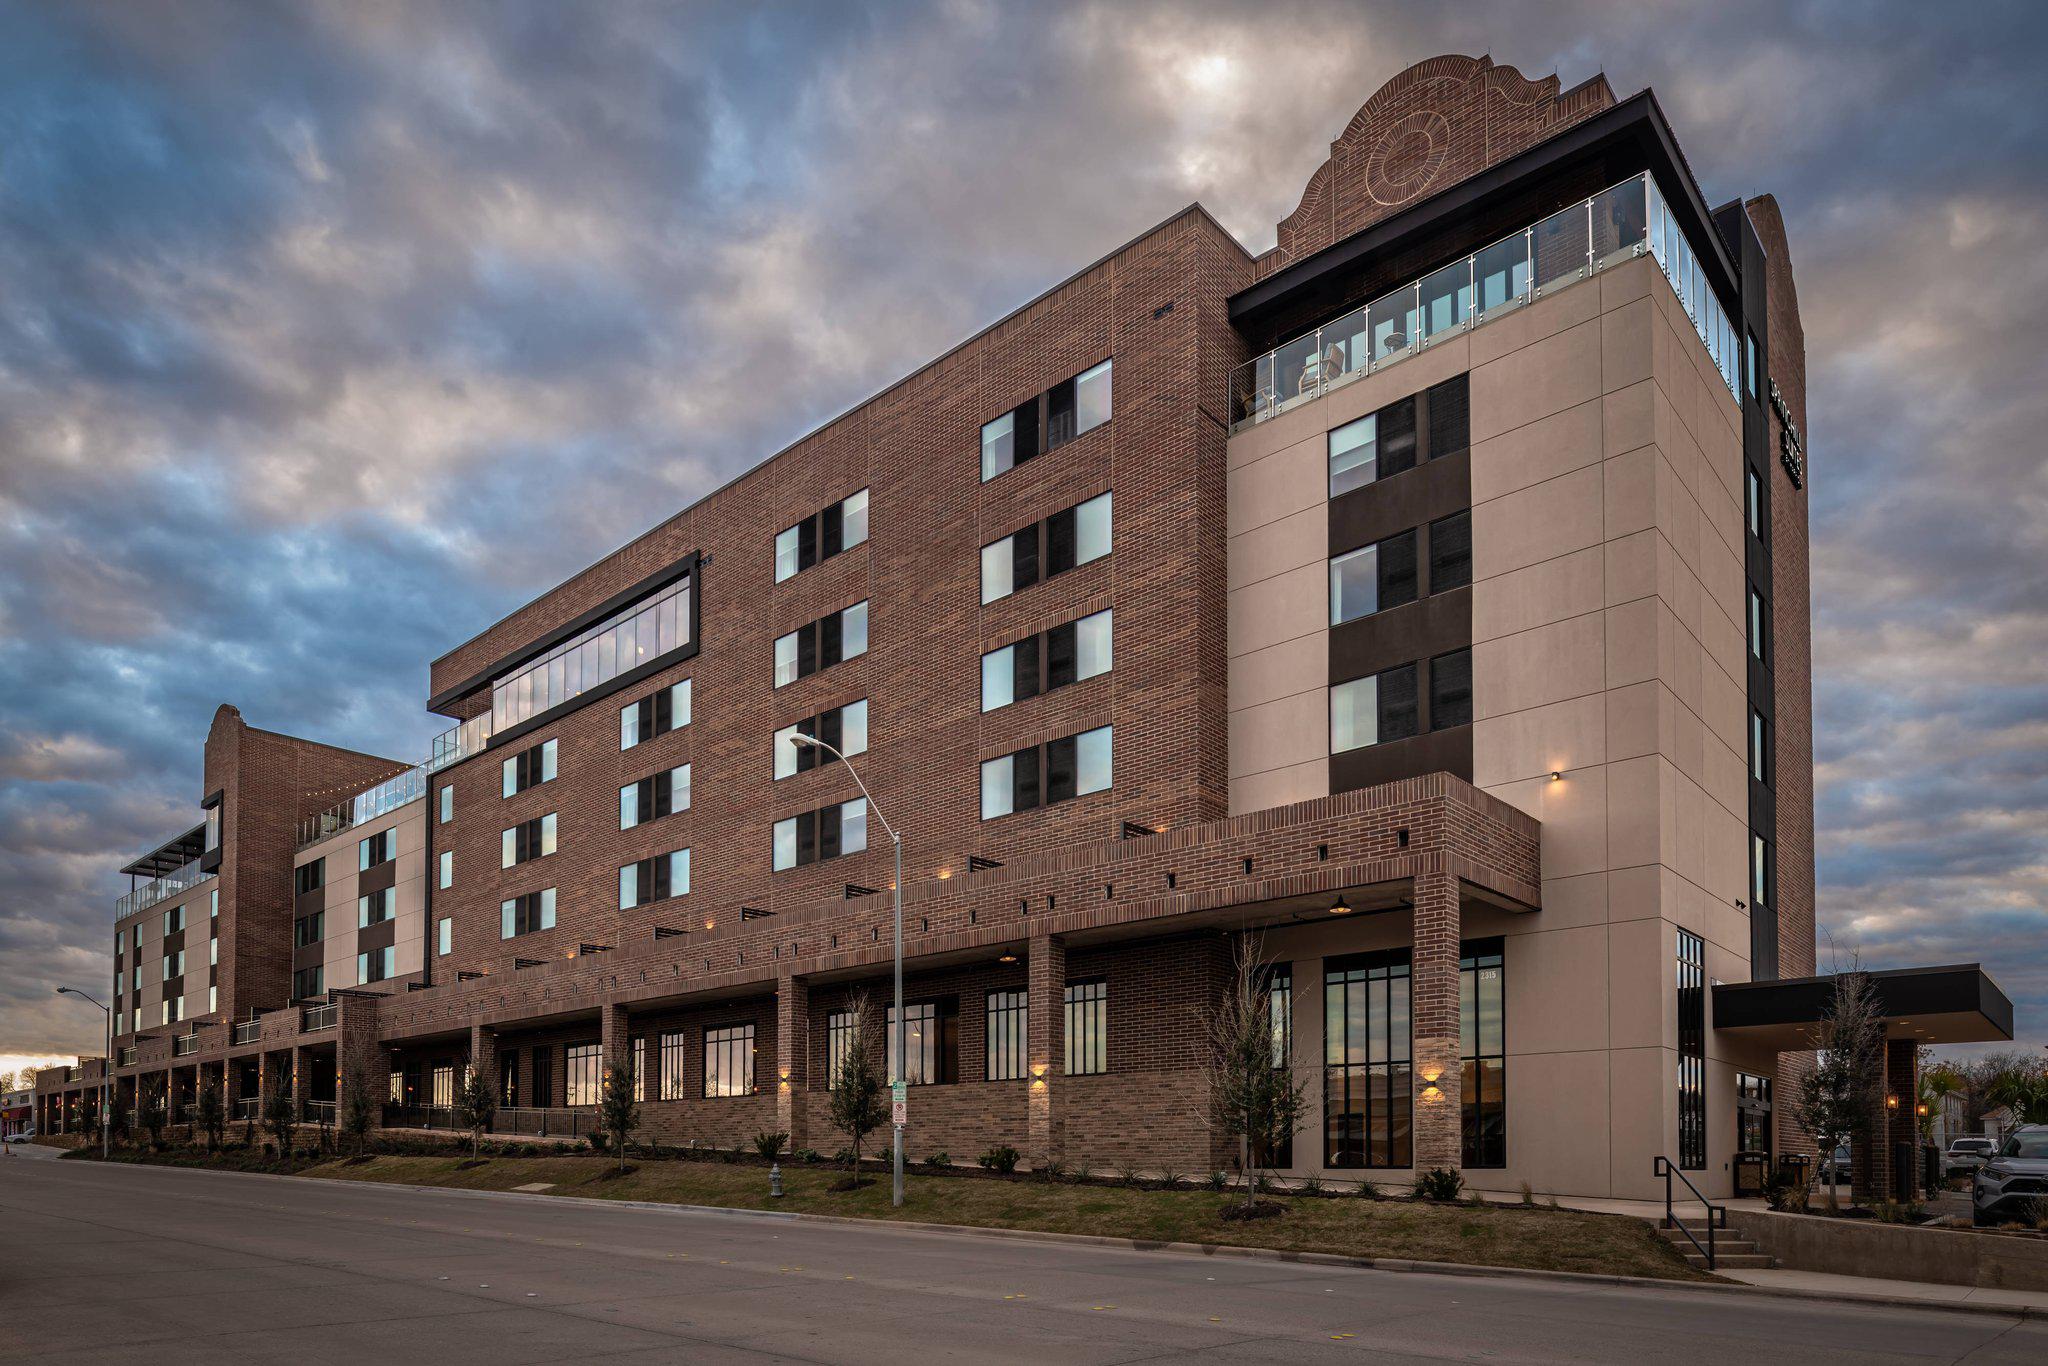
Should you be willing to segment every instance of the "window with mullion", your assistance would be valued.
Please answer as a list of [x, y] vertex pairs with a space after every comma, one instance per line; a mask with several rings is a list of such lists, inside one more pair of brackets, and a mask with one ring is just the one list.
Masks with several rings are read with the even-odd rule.
[[1064, 991], [1065, 1075], [1071, 1076], [1107, 1073], [1107, 985], [1105, 979], [1096, 978], [1066, 984]]
[[1027, 993], [1023, 990], [988, 991], [986, 1000], [985, 1079], [990, 1081], [1021, 1080], [1025, 1077], [1028, 1028]]
[[1325, 961], [1325, 1165], [1331, 1167], [1405, 1167], [1412, 1164], [1412, 1059], [1409, 951], [1402, 949]]
[[1506, 1166], [1505, 1121], [1504, 964], [1502, 939], [1468, 942], [1462, 951], [1460, 972], [1461, 1046], [1462, 1165], [1467, 1168], [1498, 1168]]
[[1105, 492], [982, 547], [981, 601], [985, 606], [1053, 575], [1103, 557], [1112, 551], [1113, 495]]
[[755, 1029], [752, 1023], [707, 1029], [704, 1034], [704, 1096], [708, 1098], [734, 1097], [752, 1094], [754, 1087], [754, 1045]]

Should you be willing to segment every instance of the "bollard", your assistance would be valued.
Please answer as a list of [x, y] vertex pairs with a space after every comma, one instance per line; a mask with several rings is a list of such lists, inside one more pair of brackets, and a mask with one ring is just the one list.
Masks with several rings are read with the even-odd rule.
[[783, 1197], [782, 1179], [779, 1162], [771, 1164], [770, 1181], [771, 1188], [770, 1193], [772, 1198], [779, 1198]]

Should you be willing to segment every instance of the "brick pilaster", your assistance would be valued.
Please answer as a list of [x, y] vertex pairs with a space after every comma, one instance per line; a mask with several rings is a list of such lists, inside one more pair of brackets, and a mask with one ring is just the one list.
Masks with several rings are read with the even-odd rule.
[[479, 1024], [472, 1024], [469, 1037], [469, 1067], [483, 1077], [494, 1097], [501, 1095], [499, 1087], [496, 1036], [495, 1029]]
[[1461, 1166], [1461, 1060], [1459, 991], [1460, 923], [1459, 888], [1455, 874], [1440, 868], [1418, 874], [1414, 880], [1412, 975], [1412, 1014], [1414, 1073], [1414, 1159], [1417, 1170], [1439, 1167], [1455, 1169]]
[[1027, 1159], [1034, 1164], [1062, 1158], [1064, 1148], [1064, 1126], [1058, 1103], [1064, 1069], [1064, 994], [1066, 982], [1066, 952], [1063, 938], [1038, 934], [1031, 939], [1028, 954], [1027, 1027], [1028, 1098], [1027, 1103]]
[[291, 1092], [296, 1114], [302, 1120], [307, 1119], [306, 1103], [310, 1098], [310, 1073], [309, 1056], [306, 1048], [294, 1046], [291, 1052], [291, 1072], [290, 1076]]
[[807, 977], [783, 976], [776, 983], [777, 1028], [776, 1128], [788, 1134], [788, 1148], [793, 1151], [808, 1147], [806, 1092], [809, 1088], [809, 985]]
[[602, 1061], [606, 1076], [614, 1066], [630, 1070], [632, 1065], [628, 1016], [624, 1005], [607, 1001], [600, 1006]]

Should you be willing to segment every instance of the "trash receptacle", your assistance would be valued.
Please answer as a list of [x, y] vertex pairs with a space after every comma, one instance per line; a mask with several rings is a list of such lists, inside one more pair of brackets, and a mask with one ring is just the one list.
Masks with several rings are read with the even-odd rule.
[[1735, 1197], [1757, 1197], [1764, 1195], [1768, 1169], [1768, 1155], [1757, 1151], [1742, 1151], [1735, 1154], [1733, 1160], [1733, 1185]]

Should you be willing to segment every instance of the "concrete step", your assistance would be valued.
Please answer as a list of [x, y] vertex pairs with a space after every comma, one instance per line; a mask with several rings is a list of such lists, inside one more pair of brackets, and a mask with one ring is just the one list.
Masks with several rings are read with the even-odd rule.
[[[1743, 1269], [1771, 1269], [1774, 1265], [1774, 1258], [1759, 1252], [1745, 1252], [1733, 1253], [1722, 1251], [1717, 1248], [1716, 1270]], [[1688, 1265], [1697, 1270], [1706, 1270], [1708, 1265], [1703, 1255], [1688, 1250], [1684, 1255]]]

